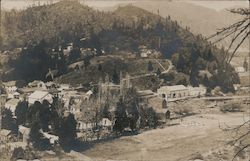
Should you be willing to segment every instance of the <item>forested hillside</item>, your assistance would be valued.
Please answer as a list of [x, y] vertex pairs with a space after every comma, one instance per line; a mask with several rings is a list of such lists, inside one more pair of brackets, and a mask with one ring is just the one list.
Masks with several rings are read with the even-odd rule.
[[[102, 50], [109, 54], [116, 54], [122, 51], [133, 53], [137, 53], [139, 46], [144, 45], [151, 49], [155, 49], [161, 52], [165, 58], [171, 59], [178, 72], [188, 75], [190, 78], [187, 83], [196, 86], [201, 83], [212, 88], [218, 85], [222, 87], [225, 91], [232, 90], [232, 84], [238, 81], [237, 76], [229, 65], [222, 63], [223, 55], [225, 53], [223, 49], [219, 49], [209, 43], [200, 35], [193, 35], [188, 28], [184, 29], [180, 27], [178, 23], [169, 17], [161, 17], [144, 10], [137, 7], [131, 6], [120, 7], [115, 12], [102, 12], [94, 10], [75, 1], [63, 1], [51, 5], [32, 7], [22, 11], [16, 11], [4, 12], [3, 17], [3, 44], [2, 49], [11, 50], [18, 47], [25, 48], [21, 53], [19, 59], [11, 61], [11, 65], [15, 70], [15, 78], [28, 80], [39, 79], [44, 79], [48, 69], [60, 68], [60, 75], [67, 73], [65, 66], [73, 62], [62, 56], [53, 59], [49, 56], [51, 53], [51, 48], [57, 49], [59, 45], [65, 46], [71, 42], [75, 43], [73, 52], [77, 53], [81, 47], [91, 48], [97, 50], [97, 55], [100, 55]], [[89, 40], [84, 44], [80, 41], [83, 38]], [[81, 60], [77, 57], [72, 60]], [[57, 63], [61, 66], [55, 65]], [[162, 76], [164, 78], [169, 76]]]

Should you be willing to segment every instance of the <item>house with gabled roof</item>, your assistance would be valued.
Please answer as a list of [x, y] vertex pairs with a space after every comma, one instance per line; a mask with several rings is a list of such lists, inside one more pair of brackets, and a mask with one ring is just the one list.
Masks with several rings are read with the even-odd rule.
[[53, 101], [53, 97], [49, 92], [45, 91], [34, 91], [33, 93], [28, 96], [28, 100], [29, 104], [33, 104], [37, 101], [41, 103], [45, 100], [46, 100], [50, 103], [54, 102]]

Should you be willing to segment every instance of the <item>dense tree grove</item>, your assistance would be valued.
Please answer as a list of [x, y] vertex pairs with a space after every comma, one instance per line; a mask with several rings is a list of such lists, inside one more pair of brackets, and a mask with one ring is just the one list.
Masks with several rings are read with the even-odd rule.
[[2, 123], [1, 121], [2, 125], [1, 127], [4, 129], [10, 130], [14, 133], [17, 134], [18, 130], [17, 123], [16, 125], [16, 120], [14, 118], [11, 110], [4, 108], [6, 109], [4, 109], [0, 112], [2, 112]]
[[42, 150], [47, 150], [51, 148], [51, 146], [49, 140], [43, 136], [42, 132], [41, 132], [42, 130], [40, 122], [36, 121], [35, 121], [31, 123], [30, 127], [29, 142], [33, 144], [32, 145], [35, 149]]
[[60, 120], [60, 126], [58, 135], [59, 137], [59, 142], [62, 147], [66, 150], [71, 149], [74, 144], [76, 140], [76, 121], [73, 114], [69, 114], [68, 116], [64, 117]]
[[26, 115], [28, 111], [28, 102], [26, 101], [21, 101], [23, 102], [19, 102], [16, 108], [15, 113], [17, 125], [21, 125], [26, 123]]
[[154, 109], [151, 107], [144, 107], [146, 108], [141, 108], [140, 111], [140, 128], [144, 128], [147, 127], [152, 128], [156, 128], [159, 124], [159, 118], [156, 113]]

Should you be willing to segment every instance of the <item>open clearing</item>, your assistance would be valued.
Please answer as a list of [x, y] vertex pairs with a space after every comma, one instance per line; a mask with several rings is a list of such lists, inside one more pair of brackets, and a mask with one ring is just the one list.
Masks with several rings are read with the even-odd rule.
[[[199, 159], [194, 157], [195, 154], [201, 154], [204, 160], [218, 160], [214, 158], [208, 157], [213, 152], [218, 152], [219, 149], [227, 149], [226, 145], [227, 141], [231, 140], [233, 136], [232, 133], [223, 131], [221, 128], [228, 126], [234, 126], [243, 123], [243, 113], [229, 113], [225, 114], [204, 114], [196, 115], [184, 118], [181, 123], [178, 119], [180, 125], [165, 127], [161, 129], [150, 130], [134, 136], [125, 136], [109, 142], [96, 144], [91, 148], [83, 152], [85, 155], [94, 159], [95, 160], [127, 160], [136, 161], [140, 160], [147, 161], [183, 161]], [[234, 153], [229, 153], [224, 156], [224, 160], [230, 160]]]

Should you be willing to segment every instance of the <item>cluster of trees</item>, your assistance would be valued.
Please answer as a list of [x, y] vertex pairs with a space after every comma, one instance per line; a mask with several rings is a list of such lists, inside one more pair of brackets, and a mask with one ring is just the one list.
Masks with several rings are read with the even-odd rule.
[[152, 128], [156, 128], [159, 124], [159, 118], [156, 113], [152, 107], [144, 107], [140, 105], [139, 104], [138, 96], [135, 89], [133, 88], [129, 88], [126, 92], [123, 98], [120, 98], [116, 105], [115, 115], [115, 119], [114, 130], [115, 131], [122, 133], [127, 128], [129, 128], [134, 132], [140, 129], [142, 129], [146, 127]]
[[17, 134], [19, 125], [24, 125], [30, 128], [29, 141], [35, 149], [42, 150], [51, 149], [52, 147], [48, 139], [44, 137], [43, 133], [46, 132], [55, 135], [59, 137], [59, 143], [62, 148], [66, 150], [74, 145], [76, 138], [76, 121], [73, 114], [68, 114], [66, 117], [63, 113], [63, 107], [62, 102], [58, 98], [54, 98], [54, 100], [52, 104], [45, 100], [41, 103], [36, 101], [33, 105], [28, 106], [28, 103], [25, 101], [21, 102], [18, 104], [15, 112], [16, 118], [14, 118], [12, 112], [6, 108], [2, 112], [3, 117], [2, 122], [2, 126], [4, 129], [8, 129]]
[[[149, 106], [140, 103], [138, 95], [135, 88], [129, 88], [125, 90], [123, 96], [119, 96], [114, 94], [110, 94], [106, 93], [103, 97], [101, 103], [95, 99], [88, 101], [83, 101], [81, 107], [82, 117], [82, 121], [94, 124], [93, 125], [93, 132], [97, 132], [97, 138], [102, 129], [99, 123], [103, 118], [107, 118], [113, 122], [112, 128], [114, 132], [121, 134], [129, 129], [133, 132], [137, 132], [139, 129], [143, 129], [146, 127], [152, 128], [156, 128], [159, 124], [159, 119], [160, 119], [152, 107], [147, 107]], [[113, 107], [116, 109], [113, 111]]]
[[[27, 101], [23, 101], [18, 104], [15, 111], [15, 118], [10, 110], [6, 109], [3, 112], [2, 127], [10, 130], [14, 133], [18, 134], [18, 126], [22, 125], [30, 128], [29, 141], [36, 150], [45, 150], [53, 148], [49, 139], [44, 136], [45, 132], [59, 137], [58, 144], [65, 150], [70, 150], [77, 142], [76, 137], [77, 127], [77, 123], [74, 115], [70, 113], [66, 114], [64, 106], [61, 100], [55, 97], [52, 104], [45, 100], [41, 104], [39, 101], [29, 106]], [[136, 90], [133, 88], [128, 88], [123, 95], [115, 104], [116, 109], [113, 113], [110, 108], [112, 101], [107, 101], [103, 106], [97, 103], [96, 98], [89, 102], [83, 101], [82, 108], [83, 119], [86, 119], [87, 122], [95, 124], [92, 129], [94, 133], [98, 132], [97, 138], [99, 139], [102, 128], [99, 123], [102, 118], [107, 118], [114, 122], [115, 120], [112, 130], [121, 134], [128, 128], [133, 132], [135, 132], [146, 127], [155, 128], [159, 125], [159, 118], [153, 108], [143, 105], [143, 106], [139, 104], [138, 96]]]

